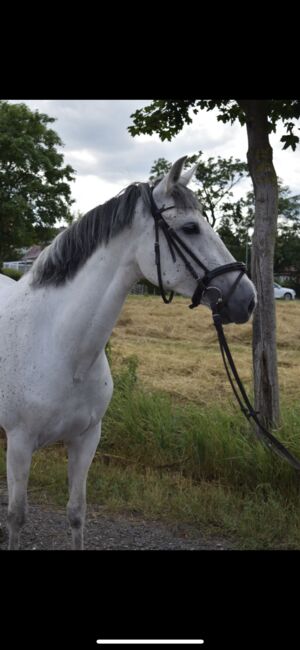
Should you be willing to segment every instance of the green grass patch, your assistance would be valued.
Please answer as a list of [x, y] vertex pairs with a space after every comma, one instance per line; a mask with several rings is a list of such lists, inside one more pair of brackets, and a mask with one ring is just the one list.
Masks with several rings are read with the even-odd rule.
[[[269, 483], [274, 489], [279, 488], [285, 494], [298, 493], [298, 475], [287, 463], [276, 456], [263, 446], [256, 438], [253, 430], [236, 405], [229, 402], [226, 410], [217, 406], [200, 407], [192, 403], [180, 404], [171, 399], [169, 395], [146, 391], [139, 383], [137, 375], [137, 360], [132, 356], [125, 363], [123, 369], [115, 379], [115, 388], [113, 398], [103, 422], [101, 450], [113, 456], [121, 456], [130, 464], [135, 463], [142, 467], [149, 467], [153, 469], [178, 470], [186, 477], [196, 482], [201, 480], [220, 481], [230, 487], [244, 491], [255, 489], [259, 483]], [[284, 426], [275, 434], [292, 452], [300, 457], [300, 405], [286, 410], [283, 414]]]

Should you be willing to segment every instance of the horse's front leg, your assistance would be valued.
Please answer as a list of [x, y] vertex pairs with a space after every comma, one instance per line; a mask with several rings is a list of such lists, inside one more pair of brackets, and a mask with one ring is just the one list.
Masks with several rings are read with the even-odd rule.
[[69, 499], [67, 507], [67, 514], [72, 533], [72, 550], [83, 550], [83, 533], [85, 520], [86, 506], [86, 482], [89, 468], [93, 459], [100, 440], [101, 430], [101, 422], [92, 427], [70, 442], [68, 442], [68, 468], [69, 490]]
[[15, 550], [19, 548], [19, 543], [20, 531], [26, 520], [27, 508], [27, 487], [32, 455], [31, 445], [27, 443], [24, 436], [24, 432], [20, 430], [11, 432], [7, 435], [7, 477], [9, 501], [8, 508], [9, 550]]

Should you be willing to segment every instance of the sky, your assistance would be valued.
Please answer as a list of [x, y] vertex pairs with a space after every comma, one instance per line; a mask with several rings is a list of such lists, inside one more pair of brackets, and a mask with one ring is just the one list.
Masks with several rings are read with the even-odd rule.
[[[137, 109], [147, 105], [151, 100], [143, 100], [13, 100], [13, 103], [25, 103], [33, 110], [37, 110], [57, 119], [50, 127], [57, 132], [64, 144], [63, 151], [65, 164], [70, 164], [76, 170], [75, 181], [71, 183], [72, 197], [76, 200], [72, 207], [72, 213], [84, 213], [114, 196], [131, 182], [148, 180], [151, 167], [156, 159], [163, 157], [172, 162], [185, 155], [195, 154], [201, 150], [204, 158], [221, 156], [225, 158], [234, 157], [246, 162], [247, 142], [246, 128], [236, 124], [224, 124], [216, 119], [217, 111], [202, 111], [170, 142], [161, 142], [157, 135], [141, 135], [133, 138], [126, 129], [132, 122], [130, 115]], [[270, 139], [275, 167], [277, 174], [291, 190], [293, 194], [300, 194], [300, 147], [295, 152], [282, 150], [280, 138], [285, 132], [280, 123], [276, 134], [271, 134]], [[251, 180], [246, 179], [237, 185], [234, 196], [239, 198], [252, 188]], [[197, 188], [191, 184], [191, 189]]]

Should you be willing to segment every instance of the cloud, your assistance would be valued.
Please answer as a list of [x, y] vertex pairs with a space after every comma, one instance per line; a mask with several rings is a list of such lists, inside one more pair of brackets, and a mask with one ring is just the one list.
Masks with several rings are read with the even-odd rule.
[[73, 189], [73, 197], [76, 201], [76, 209], [83, 213], [87, 212], [98, 205], [103, 203], [108, 200], [124, 187], [130, 183], [129, 179], [124, 179], [125, 183], [118, 186], [114, 183], [101, 179], [97, 176], [93, 175], [89, 175], [81, 176], [79, 175]]
[[[143, 135], [133, 138], [129, 134], [128, 127], [132, 122], [130, 115], [137, 109], [147, 105], [152, 100], [18, 100], [25, 102], [32, 109], [37, 110], [57, 119], [52, 126], [57, 132], [64, 143], [63, 151], [65, 162], [71, 164], [77, 172], [72, 191], [76, 201], [75, 210], [84, 211], [114, 195], [130, 182], [147, 180], [154, 160], [163, 156], [171, 162], [186, 154], [190, 155], [202, 150], [205, 158], [217, 156], [239, 158], [245, 161], [248, 146], [246, 128], [236, 124], [218, 122], [216, 118], [217, 111], [206, 112], [202, 111], [195, 116], [191, 125], [186, 125], [181, 132], [170, 142], [161, 142], [157, 135], [149, 136]], [[274, 152], [274, 161], [277, 173], [294, 193], [300, 193], [300, 156], [299, 149], [295, 152], [283, 151], [280, 137], [284, 130], [279, 126], [277, 133], [270, 136]], [[247, 191], [251, 186], [249, 181], [243, 186], [239, 185], [238, 193]]]

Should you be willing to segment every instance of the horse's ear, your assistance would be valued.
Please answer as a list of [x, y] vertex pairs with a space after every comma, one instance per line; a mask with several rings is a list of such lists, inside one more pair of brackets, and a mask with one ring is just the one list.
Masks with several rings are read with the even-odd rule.
[[166, 186], [166, 191], [170, 191], [175, 184], [179, 181], [184, 164], [187, 158], [187, 156], [183, 156], [183, 157], [177, 160], [172, 166], [170, 170], [165, 178]]
[[157, 196], [162, 192], [165, 193], [170, 191], [175, 184], [179, 182], [180, 177], [183, 166], [187, 156], [184, 156], [176, 161], [172, 166], [170, 170], [167, 174], [158, 184], [154, 189], [153, 194]]
[[193, 176], [194, 175], [199, 163], [199, 161], [197, 161], [197, 163], [191, 168], [186, 172], [180, 176], [179, 181], [182, 184], [186, 186], [189, 183]]

